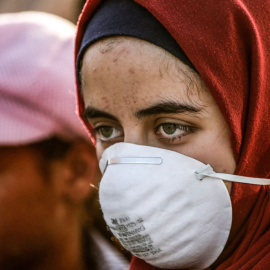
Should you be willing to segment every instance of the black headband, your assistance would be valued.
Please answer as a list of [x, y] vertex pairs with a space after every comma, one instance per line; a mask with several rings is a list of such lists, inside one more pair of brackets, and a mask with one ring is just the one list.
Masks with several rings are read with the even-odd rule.
[[196, 69], [177, 43], [163, 25], [155, 19], [155, 18], [148, 10], [131, 0], [104, 0], [91, 18], [86, 28], [78, 55], [76, 66], [77, 74], [78, 76], [81, 66], [81, 61], [85, 52], [90, 45], [103, 38], [113, 36], [128, 36], [133, 37], [147, 41], [160, 47], [171, 53], [194, 70]]

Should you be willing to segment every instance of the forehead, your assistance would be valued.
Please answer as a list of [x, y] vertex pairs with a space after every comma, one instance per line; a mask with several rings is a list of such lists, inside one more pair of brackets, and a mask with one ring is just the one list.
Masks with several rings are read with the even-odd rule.
[[207, 89], [198, 74], [175, 57], [163, 49], [147, 42], [135, 38], [123, 37], [111, 38], [97, 42], [88, 49], [84, 55], [81, 75], [82, 83], [82, 91], [86, 105], [95, 103], [106, 106], [112, 102], [123, 103], [134, 103], [147, 106], [149, 102], [156, 102], [165, 98], [172, 99], [180, 99], [189, 102], [193, 102], [194, 98], [198, 101], [201, 95], [200, 92], [208, 93]]
[[[146, 41], [131, 37], [110, 37], [96, 42], [87, 49], [83, 57], [82, 66], [82, 73], [87, 68], [93, 71], [97, 72], [97, 64], [103, 63], [103, 67], [109, 67], [105, 64], [115, 63], [115, 67], [123, 65], [135, 68], [139, 68], [143, 70], [152, 70], [159, 71], [158, 75], [162, 76], [162, 72], [170, 71], [168, 73], [172, 73], [172, 78], [190, 79], [192, 73], [198, 75], [192, 69], [183, 63], [177, 58], [162, 48]], [[179, 74], [175, 74], [177, 70]]]

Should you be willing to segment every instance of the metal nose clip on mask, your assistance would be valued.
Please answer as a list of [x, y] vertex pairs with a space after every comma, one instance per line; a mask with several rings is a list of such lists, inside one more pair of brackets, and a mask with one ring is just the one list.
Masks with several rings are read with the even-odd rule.
[[[215, 173], [210, 166], [176, 152], [158, 148], [124, 143], [118, 143], [106, 149], [100, 161], [100, 167], [103, 174], [99, 190], [100, 202], [105, 220], [115, 237], [119, 239], [123, 246], [134, 255], [159, 268], [176, 269], [204, 269], [210, 266], [218, 257], [224, 248], [228, 238], [232, 221], [232, 211], [230, 197], [225, 185], [221, 179], [232, 181], [243, 181], [243, 177], [232, 175]], [[270, 184], [270, 179], [259, 179], [264, 182]], [[244, 179], [252, 182], [251, 178], [244, 177]]]

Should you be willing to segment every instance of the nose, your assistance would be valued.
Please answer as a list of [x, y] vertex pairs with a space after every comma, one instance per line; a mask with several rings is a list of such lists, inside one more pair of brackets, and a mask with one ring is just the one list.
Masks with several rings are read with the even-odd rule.
[[148, 145], [147, 135], [143, 128], [138, 125], [137, 126], [133, 126], [129, 127], [124, 130], [124, 142], [131, 143], [139, 145]]

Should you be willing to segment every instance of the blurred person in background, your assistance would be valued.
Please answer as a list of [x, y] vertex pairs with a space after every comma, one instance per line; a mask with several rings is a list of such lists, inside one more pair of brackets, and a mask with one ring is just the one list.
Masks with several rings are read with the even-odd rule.
[[120, 253], [95, 229], [90, 227], [99, 209], [92, 203], [96, 193], [88, 184], [96, 185], [99, 179], [99, 173], [95, 151], [81, 122], [75, 112], [75, 87], [73, 65], [73, 55], [75, 27], [72, 23], [57, 16], [39, 12], [20, 12], [0, 15], [0, 52], [1, 56], [0, 69], [0, 270], [28, 269], [73, 270], [89, 269], [93, 270], [112, 269], [118, 270], [127, 269], [127, 263]]
[[74, 23], [76, 23], [81, 10], [86, 0], [56, 0], [58, 1], [52, 0], [0, 0], [0, 13], [5, 13], [25, 11], [40, 11], [54, 14], [62, 17]]

